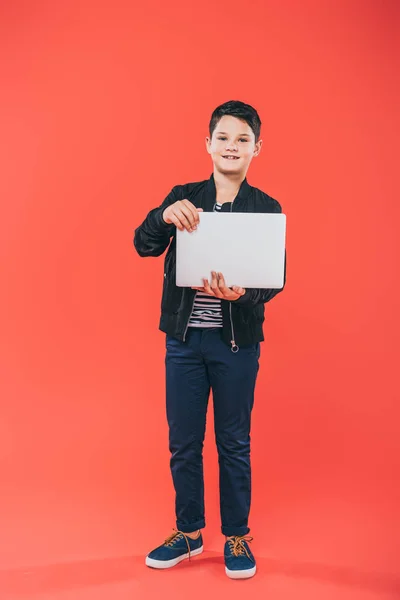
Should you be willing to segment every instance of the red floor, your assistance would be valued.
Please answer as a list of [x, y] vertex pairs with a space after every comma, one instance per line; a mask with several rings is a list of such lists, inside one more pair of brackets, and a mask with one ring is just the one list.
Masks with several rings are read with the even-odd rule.
[[168, 571], [155, 571], [144, 566], [143, 557], [134, 556], [117, 559], [78, 562], [40, 567], [0, 571], [0, 600], [23, 598], [61, 600], [115, 600], [168, 598], [197, 598], [238, 597], [250, 594], [252, 598], [274, 600], [394, 600], [400, 598], [400, 580], [394, 577], [320, 564], [302, 563], [292, 563], [266, 558], [258, 558], [258, 572], [253, 579], [245, 581], [231, 581], [225, 575], [222, 555], [208, 551]]

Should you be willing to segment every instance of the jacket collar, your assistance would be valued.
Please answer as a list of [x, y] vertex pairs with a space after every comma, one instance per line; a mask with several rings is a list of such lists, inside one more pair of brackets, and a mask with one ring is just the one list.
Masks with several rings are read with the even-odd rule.
[[[207, 182], [205, 187], [206, 195], [204, 205], [206, 210], [213, 210], [216, 200], [216, 187], [213, 173], [211, 176]], [[240, 204], [247, 199], [251, 191], [251, 187], [248, 182], [246, 177], [241, 185], [238, 193], [234, 200], [235, 205]]]

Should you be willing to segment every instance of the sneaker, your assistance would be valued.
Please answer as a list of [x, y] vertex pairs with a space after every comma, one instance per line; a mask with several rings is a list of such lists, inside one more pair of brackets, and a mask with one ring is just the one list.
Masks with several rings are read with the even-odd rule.
[[201, 532], [197, 539], [192, 539], [179, 530], [175, 530], [165, 541], [162, 545], [150, 552], [146, 558], [146, 565], [153, 568], [164, 569], [172, 567], [176, 565], [187, 558], [201, 554], [203, 551], [203, 541]]
[[256, 571], [256, 562], [248, 544], [254, 538], [243, 536], [233, 536], [228, 538], [225, 544], [224, 554], [225, 564], [225, 569], [227, 576], [233, 579], [242, 579], [249, 578], [255, 575]]

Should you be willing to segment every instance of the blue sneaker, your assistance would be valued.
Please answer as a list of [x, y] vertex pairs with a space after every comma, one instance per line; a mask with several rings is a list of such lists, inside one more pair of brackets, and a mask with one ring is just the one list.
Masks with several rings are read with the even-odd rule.
[[249, 578], [255, 575], [256, 571], [256, 562], [248, 544], [254, 538], [245, 536], [232, 536], [226, 541], [224, 551], [225, 567], [226, 574], [233, 579], [242, 579]]
[[165, 541], [162, 545], [150, 552], [146, 558], [146, 565], [153, 568], [164, 569], [172, 567], [176, 565], [187, 558], [201, 554], [203, 551], [203, 541], [201, 532], [197, 539], [192, 539], [179, 530], [175, 530]]

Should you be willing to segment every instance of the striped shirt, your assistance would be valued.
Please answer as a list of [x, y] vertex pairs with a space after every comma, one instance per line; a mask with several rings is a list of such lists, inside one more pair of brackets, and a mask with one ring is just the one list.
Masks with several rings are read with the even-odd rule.
[[[192, 313], [189, 322], [189, 327], [206, 328], [222, 327], [222, 314], [221, 301], [220, 299], [209, 295], [203, 292], [197, 291], [194, 302]], [[214, 212], [220, 212], [221, 210], [222, 204], [216, 203], [214, 207]]]

